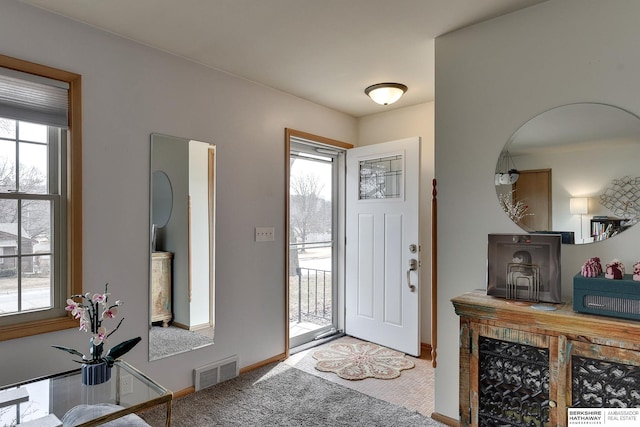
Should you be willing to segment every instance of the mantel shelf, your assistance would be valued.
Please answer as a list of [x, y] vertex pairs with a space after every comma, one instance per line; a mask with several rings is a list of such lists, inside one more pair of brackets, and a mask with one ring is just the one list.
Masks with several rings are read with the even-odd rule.
[[535, 303], [511, 301], [487, 295], [482, 291], [467, 293], [452, 299], [456, 314], [462, 317], [471, 318], [475, 320], [506, 321], [513, 325], [519, 325], [520, 329], [545, 329], [552, 335], [566, 335], [590, 337], [603, 342], [603, 338], [615, 340], [627, 340], [632, 336], [640, 336], [640, 321], [593, 315], [574, 312], [571, 301], [565, 301], [560, 304], [552, 304], [558, 308], [554, 311], [545, 311], [532, 308]]

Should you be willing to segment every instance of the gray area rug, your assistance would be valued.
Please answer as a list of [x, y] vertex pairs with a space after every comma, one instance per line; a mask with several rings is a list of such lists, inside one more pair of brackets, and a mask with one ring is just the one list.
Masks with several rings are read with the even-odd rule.
[[[233, 379], [174, 401], [172, 409], [172, 427], [241, 426], [378, 426], [383, 427], [404, 426], [442, 426], [444, 425], [418, 413], [363, 394], [279, 362], [249, 372]], [[164, 405], [139, 414], [144, 419], [153, 426], [162, 426], [165, 420]]]
[[172, 326], [166, 327], [154, 326], [150, 329], [149, 338], [149, 359], [153, 360], [172, 355], [192, 350], [213, 343], [213, 339], [198, 332], [187, 330]]

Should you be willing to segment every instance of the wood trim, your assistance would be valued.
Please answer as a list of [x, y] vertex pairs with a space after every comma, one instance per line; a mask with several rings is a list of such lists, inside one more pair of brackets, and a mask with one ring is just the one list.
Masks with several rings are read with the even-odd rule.
[[435, 412], [431, 414], [431, 418], [436, 421], [440, 422], [448, 426], [455, 427], [459, 427], [460, 425], [459, 421], [453, 418]]
[[431, 278], [431, 336], [432, 346], [431, 353], [432, 367], [436, 369], [437, 363], [437, 260], [437, 181], [434, 177], [432, 181], [432, 225], [431, 223], [432, 233], [431, 249], [432, 253]]
[[427, 343], [421, 343], [420, 346], [421, 348], [420, 359], [428, 360], [432, 360], [432, 348], [431, 344]]
[[280, 362], [286, 359], [287, 357], [284, 352], [280, 354], [272, 357], [240, 369], [240, 375], [262, 367], [276, 362]]
[[70, 85], [69, 127], [70, 131], [70, 145], [68, 155], [69, 204], [68, 209], [68, 251], [68, 267], [67, 276], [70, 283], [69, 295], [83, 293], [83, 245], [83, 219], [82, 178], [83, 174], [82, 161], [83, 152], [82, 147], [82, 99], [81, 76], [73, 73], [73, 78], [67, 81]]
[[284, 310], [284, 329], [285, 333], [284, 340], [284, 355], [286, 359], [290, 356], [290, 336], [289, 313], [290, 296], [289, 293], [289, 270], [290, 266], [289, 253], [290, 225], [290, 173], [291, 169], [290, 158], [290, 139], [294, 131], [285, 127], [285, 157], [284, 161], [285, 165], [285, 215], [283, 227], [284, 233], [284, 272], [285, 301]]
[[[474, 374], [470, 371], [471, 347], [472, 338], [469, 319], [459, 318], [459, 377], [458, 381], [459, 409], [459, 414], [460, 424], [467, 426], [471, 424], [471, 417], [470, 408], [472, 396], [470, 394], [470, 379]], [[475, 374], [477, 374], [477, 369]]]
[[80, 77], [78, 74], [55, 68], [15, 58], [0, 54], [0, 66], [10, 69], [53, 79], [66, 82], [71, 82]]
[[[69, 144], [67, 154], [67, 242], [67, 249], [64, 255], [67, 267], [67, 285], [65, 291], [69, 295], [82, 293], [83, 264], [82, 235], [83, 225], [82, 206], [82, 77], [78, 74], [7, 56], [0, 54], [0, 66], [19, 71], [69, 83]], [[77, 323], [69, 314], [60, 317], [42, 320], [18, 323], [0, 327], [0, 341], [7, 340], [77, 327]]]
[[35, 335], [66, 329], [74, 328], [78, 327], [78, 322], [69, 316], [61, 317], [13, 324], [0, 327], [0, 341], [8, 340]]
[[316, 135], [309, 133], [288, 128], [285, 128], [286, 135], [286, 139], [288, 142], [290, 137], [296, 137], [306, 139], [310, 141], [324, 144], [339, 147], [345, 149], [349, 149], [354, 148], [354, 145], [336, 140]]
[[195, 392], [195, 388], [196, 387], [193, 386], [189, 387], [173, 393], [173, 398], [176, 399], [182, 398], [194, 393]]
[[353, 144], [346, 143], [328, 138], [289, 128], [285, 128], [285, 217], [283, 226], [285, 243], [284, 246], [284, 257], [285, 261], [284, 265], [285, 307], [284, 313], [285, 329], [285, 341], [284, 358], [288, 358], [290, 354], [290, 348], [289, 344], [290, 340], [289, 323], [289, 305], [290, 301], [289, 296], [289, 254], [290, 218], [289, 211], [290, 207], [289, 203], [290, 197], [290, 141], [292, 137], [302, 138], [314, 142], [346, 149], [354, 148]]

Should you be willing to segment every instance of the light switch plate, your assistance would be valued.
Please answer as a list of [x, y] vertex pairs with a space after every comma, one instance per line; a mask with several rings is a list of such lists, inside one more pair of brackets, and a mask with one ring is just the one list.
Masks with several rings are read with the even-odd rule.
[[256, 227], [255, 230], [255, 241], [258, 242], [274, 241], [274, 227]]

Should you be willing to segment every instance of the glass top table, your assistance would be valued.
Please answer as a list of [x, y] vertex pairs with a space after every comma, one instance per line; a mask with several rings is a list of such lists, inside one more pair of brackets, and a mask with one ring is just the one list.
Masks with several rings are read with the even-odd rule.
[[174, 394], [126, 362], [119, 360], [113, 366], [110, 380], [100, 385], [82, 385], [80, 369], [0, 387], [0, 426], [84, 426], [93, 426], [125, 417], [124, 424], [128, 426], [148, 425], [132, 413], [161, 404], [166, 404], [166, 426], [170, 427], [171, 419], [171, 404]]

